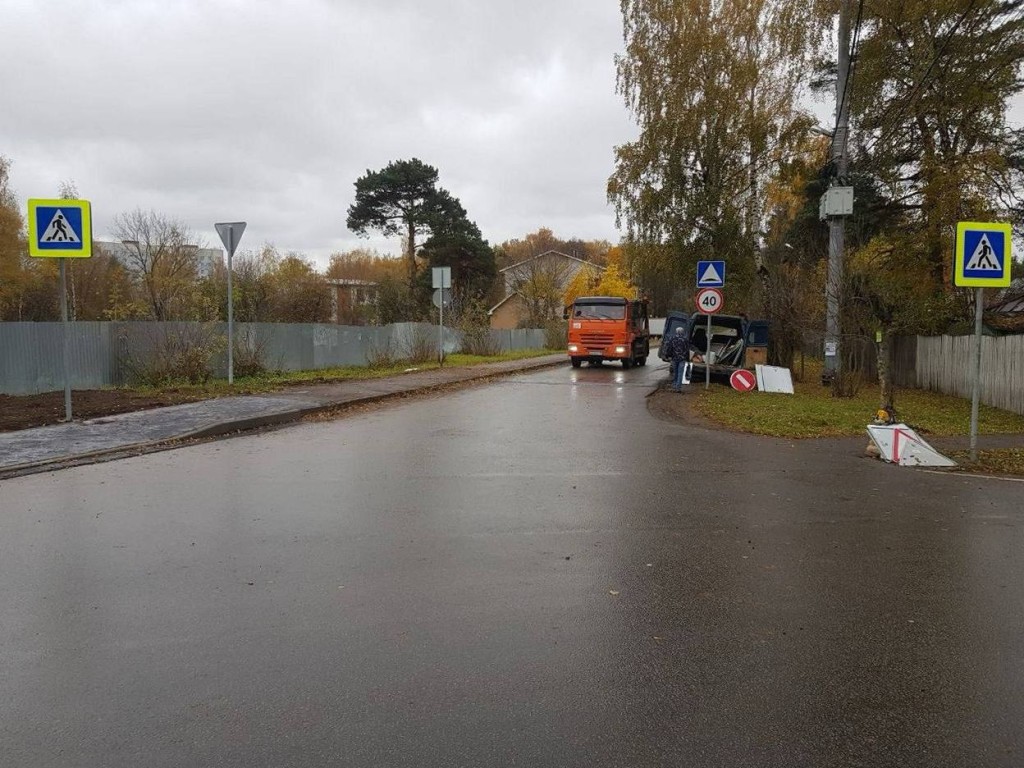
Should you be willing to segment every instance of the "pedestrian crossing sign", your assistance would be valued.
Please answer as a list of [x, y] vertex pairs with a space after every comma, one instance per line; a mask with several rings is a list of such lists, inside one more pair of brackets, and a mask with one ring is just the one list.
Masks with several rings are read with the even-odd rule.
[[28, 205], [29, 252], [32, 257], [69, 257], [86, 258], [92, 256], [91, 207], [88, 200], [57, 200], [29, 199]]
[[955, 285], [965, 287], [1008, 287], [1011, 281], [1012, 243], [1011, 225], [997, 223], [959, 222], [957, 226], [954, 278]]

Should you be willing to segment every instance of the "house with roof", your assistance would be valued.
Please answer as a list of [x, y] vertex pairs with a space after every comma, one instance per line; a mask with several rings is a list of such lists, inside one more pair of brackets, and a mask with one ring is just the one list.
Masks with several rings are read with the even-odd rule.
[[995, 302], [985, 308], [983, 320], [986, 327], [995, 333], [1003, 335], [1018, 334], [1024, 334], [1024, 279], [1017, 279], [999, 295]]
[[556, 250], [550, 250], [498, 271], [504, 290], [504, 298], [489, 310], [490, 326], [496, 329], [514, 329], [532, 323], [542, 324], [545, 320], [561, 318], [566, 290], [580, 272], [584, 270], [597, 278], [605, 268], [596, 264]]

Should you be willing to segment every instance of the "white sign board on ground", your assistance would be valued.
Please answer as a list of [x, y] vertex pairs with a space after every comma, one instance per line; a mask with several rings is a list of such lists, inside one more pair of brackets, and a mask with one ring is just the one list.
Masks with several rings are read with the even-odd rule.
[[794, 394], [791, 372], [788, 368], [760, 365], [756, 365], [755, 368], [758, 390], [764, 393], [779, 393]]
[[904, 424], [879, 426], [870, 424], [867, 428], [870, 437], [879, 450], [883, 460], [903, 466], [922, 466], [945, 467], [957, 466], [955, 462], [937, 452], [912, 429]]

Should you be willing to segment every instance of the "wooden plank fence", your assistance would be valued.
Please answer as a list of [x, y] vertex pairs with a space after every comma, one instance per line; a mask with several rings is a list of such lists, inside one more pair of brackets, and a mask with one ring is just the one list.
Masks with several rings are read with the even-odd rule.
[[[974, 336], [900, 337], [893, 346], [893, 366], [894, 380], [897, 385], [915, 387], [971, 398]], [[983, 338], [982, 355], [981, 402], [991, 406], [1024, 414], [1024, 335]]]

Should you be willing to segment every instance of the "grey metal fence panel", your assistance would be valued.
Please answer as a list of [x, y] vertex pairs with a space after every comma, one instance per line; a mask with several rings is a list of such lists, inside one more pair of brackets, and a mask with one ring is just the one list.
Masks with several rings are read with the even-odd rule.
[[[438, 327], [420, 323], [405, 323], [382, 327], [342, 326], [319, 324], [238, 323], [236, 327], [236, 345], [258, 350], [266, 368], [274, 370], [306, 370], [351, 365], [365, 365], [385, 352], [398, 359], [418, 349], [422, 353], [436, 353]], [[207, 323], [134, 321], [130, 322], [70, 322], [72, 387], [80, 389], [130, 384], [134, 369], [172, 342], [204, 343], [215, 351], [210, 365], [216, 377], [226, 377], [226, 323]], [[20, 323], [0, 323], [0, 394], [22, 395], [63, 389], [61, 323]], [[543, 329], [491, 331], [501, 351], [544, 348], [545, 335]], [[458, 352], [463, 342], [460, 331], [446, 327], [443, 343], [446, 353]]]
[[212, 353], [211, 368], [215, 376], [226, 376], [226, 323], [202, 323], [179, 321], [158, 322], [140, 321], [103, 323], [107, 326], [111, 349], [113, 375], [111, 384], [120, 385], [129, 384], [139, 371], [149, 366], [157, 355], [173, 349], [205, 347]]
[[545, 346], [545, 331], [542, 329], [513, 329], [509, 348], [510, 350], [525, 349], [543, 349]]
[[546, 332], [542, 329], [492, 329], [492, 338], [499, 349], [503, 352], [527, 349], [544, 349], [546, 345]]
[[[77, 322], [69, 325], [73, 329], [70, 337], [72, 341], [70, 361], [72, 387], [81, 389], [91, 387], [112, 385], [116, 374], [115, 370], [112, 341], [106, 323], [95, 321], [89, 322]], [[58, 379], [58, 388], [63, 386], [62, 379]]]
[[490, 333], [493, 341], [499, 351], [505, 352], [510, 350], [510, 342], [511, 338], [510, 331], [505, 329], [492, 329]]
[[[31, 394], [62, 389], [64, 385], [62, 362], [63, 346], [62, 324], [50, 322], [17, 322], [13, 323], [0, 323], [0, 394]], [[96, 322], [69, 323], [69, 338], [72, 388], [96, 388], [112, 384], [114, 376], [110, 340], [106, 323]]]
[[301, 370], [303, 361], [302, 356], [302, 338], [301, 325], [293, 324], [261, 324], [252, 324], [258, 336], [265, 344], [264, 361], [269, 368], [277, 370]]

